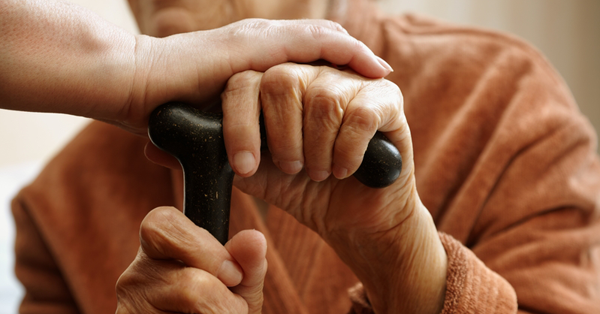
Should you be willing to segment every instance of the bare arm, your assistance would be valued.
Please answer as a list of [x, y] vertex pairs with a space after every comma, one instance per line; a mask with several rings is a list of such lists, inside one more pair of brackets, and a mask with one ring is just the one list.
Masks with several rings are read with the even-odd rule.
[[81, 7], [63, 2], [1, 0], [0, 5], [0, 52], [0, 103], [2, 108], [29, 111], [60, 112], [86, 116], [92, 114], [103, 116], [108, 116], [125, 103], [131, 90], [135, 69], [134, 55], [136, 43], [136, 37], [120, 29]]
[[25, 1], [1, 0], [0, 8], [0, 108], [19, 110], [68, 113], [107, 121], [139, 134], [144, 134], [148, 113], [163, 102], [177, 100], [198, 103], [218, 97], [227, 80], [233, 74], [250, 69], [263, 71], [274, 65], [288, 61], [307, 62], [322, 59], [338, 64], [348, 64], [358, 72], [369, 77], [381, 77], [389, 74], [389, 68], [363, 44], [351, 37], [336, 23], [319, 20], [279, 21], [245, 20], [218, 29], [171, 36], [163, 39], [130, 34], [82, 8], [68, 3], [36, 0]]

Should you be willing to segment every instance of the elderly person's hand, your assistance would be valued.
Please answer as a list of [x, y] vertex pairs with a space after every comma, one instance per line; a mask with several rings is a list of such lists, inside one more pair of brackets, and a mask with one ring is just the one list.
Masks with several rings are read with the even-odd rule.
[[62, 2], [33, 0], [29, 2], [7, 0], [0, 3], [0, 108], [30, 111], [58, 112], [84, 116], [109, 122], [144, 136], [150, 111], [162, 103], [175, 100], [197, 103], [206, 103], [219, 96], [227, 81], [233, 74], [247, 70], [265, 71], [270, 67], [287, 61], [306, 62], [325, 59], [336, 64], [347, 64], [367, 77], [383, 77], [390, 72], [389, 67], [363, 44], [353, 38], [338, 24], [323, 20], [272, 21], [256, 19], [240, 21], [218, 29], [186, 33], [163, 38], [129, 34], [80, 7]]
[[[349, 70], [341, 71], [330, 67], [292, 64], [277, 65], [263, 73], [249, 71], [235, 75], [229, 81], [222, 98], [224, 117], [224, 136], [230, 162], [237, 175], [234, 184], [243, 191], [260, 198], [283, 209], [316, 232], [329, 243], [362, 281], [376, 313], [436, 313], [441, 310], [444, 298], [446, 277], [446, 255], [429, 212], [420, 201], [415, 182], [411, 136], [403, 111], [403, 100], [400, 90], [395, 84], [383, 79], [366, 79]], [[368, 188], [351, 176], [360, 165], [369, 140], [377, 130], [383, 132], [399, 150], [403, 157], [403, 169], [399, 178], [393, 185], [383, 189]], [[261, 108], [264, 116], [270, 156], [261, 158], [258, 119]]]
[[242, 231], [235, 236], [224, 246], [205, 230], [197, 227], [178, 210], [171, 207], [160, 207], [150, 212], [141, 224], [140, 233], [141, 247], [135, 260], [119, 279], [116, 286], [118, 301], [117, 314], [140, 313], [211, 313], [260, 314], [263, 300], [262, 289], [267, 268], [266, 253], [266, 240], [260, 232], [253, 230]]
[[[420, 200], [415, 183], [411, 136], [403, 111], [403, 102], [400, 90], [395, 84], [383, 79], [367, 79], [349, 70], [340, 71], [331, 67], [286, 63], [271, 68], [265, 72], [246, 71], [232, 76], [222, 96], [224, 137], [230, 163], [237, 175], [233, 183], [243, 191], [284, 209], [298, 220], [318, 233], [351, 268], [364, 285], [370, 301], [377, 313], [439, 313], [443, 306], [446, 278], [446, 255], [431, 216]], [[351, 176], [359, 166], [369, 140], [377, 130], [382, 131], [399, 150], [403, 158], [403, 171], [395, 183], [385, 189], [374, 189], [364, 186]], [[151, 145], [147, 149], [147, 156], [156, 162], [178, 169], [176, 160]], [[261, 156], [260, 147], [259, 114], [262, 109], [270, 152]]]

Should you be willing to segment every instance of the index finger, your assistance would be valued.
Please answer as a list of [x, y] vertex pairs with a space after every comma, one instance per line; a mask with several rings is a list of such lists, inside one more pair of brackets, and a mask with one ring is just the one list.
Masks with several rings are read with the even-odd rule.
[[[234, 73], [249, 69], [264, 71], [275, 65], [286, 62], [293, 62], [306, 63], [323, 59], [337, 65], [348, 65], [359, 74], [371, 78], [382, 78], [394, 70], [387, 63], [373, 53], [365, 44], [349, 35], [340, 25], [332, 21], [314, 20], [269, 21], [257, 19], [242, 22], [249, 23], [242, 31], [238, 29], [228, 35], [232, 38], [227, 42], [239, 45], [240, 49], [232, 49], [234, 56], [229, 60]], [[256, 41], [256, 37], [265, 37], [265, 41]], [[255, 42], [247, 42], [251, 39]], [[252, 34], [259, 31], [259, 34]]]
[[140, 238], [141, 248], [148, 257], [159, 260], [172, 259], [182, 261], [185, 265], [203, 270], [218, 278], [227, 286], [236, 286], [241, 282], [243, 275], [241, 268], [223, 245], [207, 231], [197, 226], [182, 213], [174, 207], [158, 207], [150, 212], [144, 219], [140, 228]]

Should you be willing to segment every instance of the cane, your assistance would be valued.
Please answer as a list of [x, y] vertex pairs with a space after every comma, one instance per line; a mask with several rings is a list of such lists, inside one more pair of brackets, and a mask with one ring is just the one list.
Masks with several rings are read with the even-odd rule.
[[[148, 133], [153, 144], [177, 158], [182, 167], [184, 176], [184, 214], [197, 225], [207, 230], [224, 245], [228, 239], [230, 200], [234, 173], [228, 161], [223, 136], [223, 114], [208, 113], [181, 103], [169, 103], [160, 106], [153, 111], [149, 120]], [[353, 176], [366, 186], [374, 188], [382, 188], [390, 185], [399, 177], [402, 167], [402, 158], [396, 147], [381, 133], [377, 132], [370, 141], [362, 162]], [[261, 150], [268, 149], [264, 124], [261, 120]]]

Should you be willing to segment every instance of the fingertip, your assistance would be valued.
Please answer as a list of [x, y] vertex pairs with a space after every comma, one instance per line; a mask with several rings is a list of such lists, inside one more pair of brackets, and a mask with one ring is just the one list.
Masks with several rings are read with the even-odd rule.
[[281, 171], [282, 171], [287, 174], [293, 175], [298, 173], [302, 170], [303, 166], [303, 165], [302, 161], [297, 160], [295, 161], [276, 161], [275, 163]]
[[386, 66], [387, 63], [381, 59], [381, 61], [377, 56], [373, 56], [370, 60], [356, 60], [351, 61], [348, 65], [355, 71], [359, 74], [364, 76], [368, 78], [375, 79], [383, 78], [390, 74], [394, 70], [388, 65]]
[[362, 52], [357, 53], [354, 58], [352, 58], [348, 64], [353, 70], [362, 75], [369, 78], [376, 79], [385, 77], [394, 71], [392, 67], [382, 58], [374, 54], [364, 43], [360, 42], [360, 46], [363, 47]]
[[266, 258], [267, 244], [265, 236], [260, 232], [256, 230], [242, 230], [226, 243], [225, 247], [236, 260], [244, 270], [244, 272], [255, 269], [261, 266], [263, 262], [261, 261]]
[[240, 176], [244, 177], [248, 177], [252, 175], [256, 172], [258, 163], [257, 159], [253, 153], [249, 151], [240, 151], [234, 155], [233, 160], [233, 168], [236, 173]]
[[324, 170], [313, 170], [309, 169], [308, 172], [309, 177], [314, 181], [317, 182], [321, 182], [325, 180], [330, 176], [331, 172]]
[[239, 241], [238, 245], [243, 243], [243, 247], [234, 248], [230, 253], [240, 265], [244, 272], [244, 277], [240, 284], [249, 287], [261, 285], [264, 280], [267, 269], [266, 255], [267, 251], [267, 241], [264, 235], [260, 231], [254, 230], [244, 230], [238, 234], [243, 241]]
[[386, 75], [392, 72], [394, 72], [393, 68], [385, 60], [378, 56], [375, 56], [378, 62], [384, 69], [388, 71]]
[[245, 241], [249, 246], [254, 247], [258, 257], [264, 258], [266, 256], [267, 242], [266, 238], [263, 233], [255, 229], [250, 229], [248, 230], [244, 230], [239, 233], [240, 236], [244, 238]]
[[344, 167], [334, 164], [332, 174], [338, 179], [344, 179], [348, 177], [348, 169]]
[[231, 287], [236, 286], [242, 281], [243, 277], [243, 272], [240, 266], [236, 263], [230, 260], [224, 260], [218, 272], [217, 276], [226, 286]]

